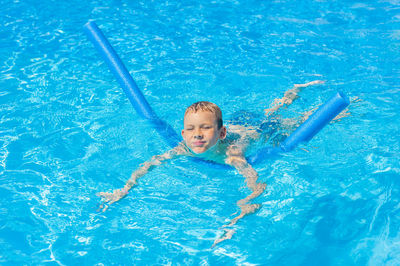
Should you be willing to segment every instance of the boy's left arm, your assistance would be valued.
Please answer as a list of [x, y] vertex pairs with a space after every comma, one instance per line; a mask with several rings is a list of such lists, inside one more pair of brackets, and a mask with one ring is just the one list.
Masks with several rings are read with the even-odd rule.
[[263, 193], [266, 187], [266, 183], [257, 183], [258, 174], [255, 170], [247, 161], [243, 155], [241, 149], [234, 145], [228, 147], [226, 163], [234, 167], [245, 179], [246, 184], [248, 188], [253, 192], [243, 199], [239, 200], [237, 203], [241, 210], [240, 214], [232, 220], [227, 226], [231, 226], [235, 224], [240, 219], [249, 214], [253, 213], [258, 210], [262, 206], [259, 204], [249, 204], [250, 201]]
[[[252, 191], [250, 195], [238, 201], [237, 204], [240, 209], [239, 215], [232, 219], [226, 226], [232, 226], [236, 224], [238, 220], [242, 219], [245, 215], [251, 214], [257, 211], [261, 206], [261, 204], [253, 204], [249, 203], [252, 199], [256, 198], [264, 192], [267, 184], [261, 182], [257, 184], [258, 174], [253, 167], [249, 164], [244, 156], [243, 157], [242, 151], [237, 145], [233, 145], [227, 148], [227, 156], [226, 163], [234, 167], [239, 173], [245, 177], [245, 181], [248, 188]], [[231, 238], [235, 231], [232, 229], [228, 229], [223, 236], [218, 239], [214, 241], [213, 247], [217, 244], [223, 241]]]

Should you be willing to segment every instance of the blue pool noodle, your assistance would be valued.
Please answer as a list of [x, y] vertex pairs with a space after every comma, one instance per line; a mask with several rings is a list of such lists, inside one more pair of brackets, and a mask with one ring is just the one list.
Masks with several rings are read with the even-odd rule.
[[[114, 75], [117, 79], [134, 108], [141, 117], [149, 120], [157, 131], [167, 142], [171, 147], [175, 147], [181, 140], [171, 126], [157, 116], [148, 103], [121, 60], [104, 35], [94, 21], [89, 21], [84, 27], [85, 32], [103, 58]], [[246, 158], [252, 164], [257, 163], [273, 155], [293, 150], [296, 146], [302, 142], [307, 142], [337, 115], [348, 106], [349, 102], [348, 98], [343, 94], [338, 92], [314, 113], [301, 125], [278, 147], [266, 147], [261, 149], [256, 153]], [[222, 166], [212, 162], [211, 165]]]
[[98, 27], [94, 21], [90, 21], [84, 25], [85, 32], [97, 50], [101, 55], [111, 71], [117, 79], [123, 90], [138, 114], [152, 123], [153, 127], [157, 130], [160, 135], [162, 135], [169, 145], [173, 147], [179, 143], [180, 139], [179, 137], [172, 127], [159, 118], [152, 109], [123, 63], [115, 51], [102, 32]]

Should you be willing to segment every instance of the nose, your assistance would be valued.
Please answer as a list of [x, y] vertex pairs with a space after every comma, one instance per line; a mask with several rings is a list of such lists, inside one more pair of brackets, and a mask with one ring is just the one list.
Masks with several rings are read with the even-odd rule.
[[200, 130], [196, 130], [194, 133], [194, 136], [192, 136], [196, 139], [202, 139], [203, 137], [203, 136]]

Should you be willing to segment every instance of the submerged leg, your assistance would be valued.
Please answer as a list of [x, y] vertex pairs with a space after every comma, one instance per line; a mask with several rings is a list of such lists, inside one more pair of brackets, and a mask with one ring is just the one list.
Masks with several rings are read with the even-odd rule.
[[294, 100], [298, 98], [298, 94], [302, 88], [317, 84], [322, 84], [326, 81], [317, 80], [315, 81], [310, 82], [303, 84], [295, 84], [293, 88], [285, 92], [283, 98], [277, 99], [275, 99], [270, 108], [265, 109], [265, 114], [267, 117], [272, 115], [277, 112], [280, 108], [284, 106], [288, 106], [292, 104]]
[[[304, 113], [303, 113], [301, 117], [296, 120], [298, 121], [296, 125], [297, 126], [299, 125], [308, 119], [319, 107], [320, 106], [318, 106], [314, 108]], [[332, 120], [330, 123], [333, 123], [339, 121], [343, 118], [350, 116], [351, 114], [349, 110], [349, 107], [347, 107], [334, 118]], [[354, 98], [350, 100], [350, 104], [354, 103], [359, 102], [362, 100], [357, 97]]]

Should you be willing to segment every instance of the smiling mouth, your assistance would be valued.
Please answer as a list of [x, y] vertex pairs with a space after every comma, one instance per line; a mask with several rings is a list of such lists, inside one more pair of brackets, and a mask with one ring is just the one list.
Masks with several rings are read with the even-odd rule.
[[202, 146], [207, 142], [203, 141], [195, 141], [197, 142], [193, 142], [193, 146], [198, 147]]

